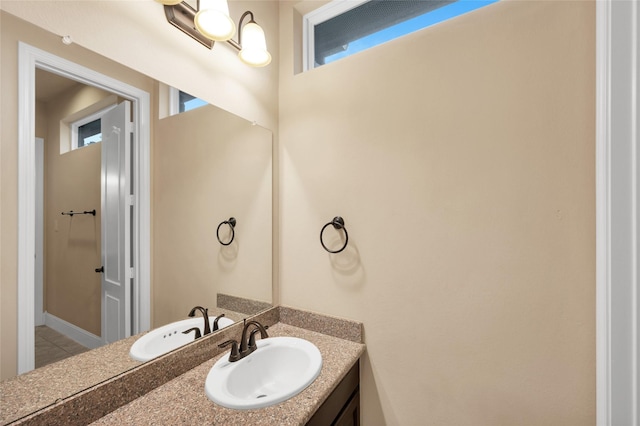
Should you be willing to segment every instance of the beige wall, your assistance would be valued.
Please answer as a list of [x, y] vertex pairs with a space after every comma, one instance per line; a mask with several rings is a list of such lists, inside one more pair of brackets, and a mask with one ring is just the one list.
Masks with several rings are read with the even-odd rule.
[[[101, 263], [101, 189], [100, 185], [101, 155], [101, 145], [96, 144], [61, 154], [61, 144], [70, 145], [68, 132], [63, 142], [61, 138], [61, 121], [66, 118], [110, 97], [116, 102], [117, 98], [108, 92], [90, 86], [76, 85], [46, 103], [46, 112], [48, 133], [45, 142], [45, 239], [44, 308], [48, 313], [73, 324], [97, 336], [101, 336], [101, 276], [94, 271]], [[96, 216], [86, 215], [62, 216], [61, 212], [90, 210], [96, 209]]]
[[[504, 1], [307, 73], [294, 75], [292, 28], [294, 20], [293, 2], [281, 2], [280, 126], [281, 160], [281, 303], [287, 305], [364, 321], [367, 350], [362, 366], [362, 420], [365, 425], [510, 425], [519, 424], [580, 425], [595, 424], [595, 217], [594, 200], [595, 12], [594, 2]], [[327, 255], [318, 242], [319, 229], [337, 214], [344, 217], [350, 238], [349, 248], [339, 255]]]
[[[185, 317], [192, 307], [198, 305], [209, 307], [209, 313], [214, 314], [217, 293], [222, 293], [271, 303], [272, 237], [272, 136], [271, 132], [248, 121], [213, 106], [206, 106], [188, 112], [163, 119], [157, 122], [153, 161], [157, 171], [154, 177], [154, 280], [153, 285], [154, 327]], [[233, 217], [237, 220], [234, 240], [229, 246], [223, 246], [217, 241], [216, 232], [219, 223]], [[223, 242], [229, 241], [229, 228], [224, 224], [219, 231]]]
[[[218, 66], [235, 60], [218, 48], [214, 66], [193, 48], [179, 45], [173, 29], [158, 38], [158, 50], [147, 48], [155, 42], [128, 34], [139, 29], [149, 32], [154, 27], [113, 23], [125, 27], [120, 33], [88, 29], [108, 13], [87, 13], [82, 7], [107, 7], [108, 2], [63, 2], [32, 12], [39, 2], [13, 2], [13, 7], [40, 20], [58, 34], [71, 27], [82, 44], [195, 94], [191, 88], [205, 87], [206, 99], [251, 120], [260, 115], [280, 136], [280, 281], [281, 303], [364, 321], [367, 349], [362, 372], [363, 424], [593, 424], [595, 420], [594, 101], [595, 15], [593, 2], [505, 1], [308, 73], [293, 76], [293, 1], [280, 3], [281, 62], [262, 74]], [[2, 377], [15, 366], [15, 353], [4, 344], [15, 340], [16, 129], [5, 124], [15, 122], [15, 61], [15, 33], [2, 18], [2, 95], [1, 198], [2, 266]], [[322, 225], [339, 213], [345, 218], [351, 244], [346, 252], [331, 257], [319, 246], [318, 233]], [[277, 20], [272, 20], [273, 2], [255, 2], [267, 16], [269, 38], [276, 32]], [[54, 52], [63, 50], [57, 39], [45, 38], [41, 47]], [[186, 68], [176, 70], [172, 48], [188, 59]], [[132, 41], [131, 50], [119, 52], [113, 38]], [[146, 8], [154, 2], [131, 2], [132, 7]], [[41, 32], [20, 34], [27, 41]], [[280, 71], [279, 86], [270, 73]]]

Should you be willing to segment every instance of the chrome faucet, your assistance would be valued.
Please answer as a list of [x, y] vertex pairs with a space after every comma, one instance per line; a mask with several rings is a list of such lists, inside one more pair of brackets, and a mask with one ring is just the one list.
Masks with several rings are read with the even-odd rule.
[[197, 310], [201, 312], [204, 317], [204, 324], [203, 335], [206, 335], [211, 333], [208, 314], [208, 309], [204, 308], [200, 306], [197, 306], [192, 309], [188, 315], [190, 317], [194, 317]]
[[[257, 349], [257, 346], [255, 340], [255, 335], [259, 332], [262, 339], [268, 338], [269, 337], [266, 330], [269, 326], [264, 326], [257, 321], [253, 320], [247, 322], [245, 318], [240, 344], [239, 346], [236, 340], [231, 339], [219, 345], [220, 349], [231, 345], [232, 347], [228, 362], [235, 362], [245, 357]], [[249, 336], [247, 340], [247, 331], [251, 326], [255, 326], [255, 329], [249, 333]]]

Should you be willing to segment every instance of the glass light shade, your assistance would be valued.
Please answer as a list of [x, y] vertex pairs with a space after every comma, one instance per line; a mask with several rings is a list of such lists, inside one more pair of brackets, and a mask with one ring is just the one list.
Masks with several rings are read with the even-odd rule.
[[271, 56], [267, 50], [264, 32], [261, 27], [254, 22], [248, 22], [242, 29], [242, 48], [238, 55], [243, 62], [251, 66], [258, 67], [262, 67], [268, 65], [271, 61]]
[[184, 0], [155, 0], [159, 3], [170, 6], [175, 5], [176, 5], [182, 2]]
[[235, 33], [236, 27], [229, 15], [228, 5], [226, 0], [200, 0], [200, 5], [199, 10], [196, 14], [194, 20], [195, 25], [198, 31], [206, 37], [215, 41], [225, 41], [231, 39]]

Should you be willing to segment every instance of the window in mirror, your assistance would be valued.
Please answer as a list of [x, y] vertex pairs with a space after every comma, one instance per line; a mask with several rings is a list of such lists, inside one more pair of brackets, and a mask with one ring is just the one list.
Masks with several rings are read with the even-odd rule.
[[179, 112], [181, 113], [206, 105], [208, 103], [194, 96], [182, 91], [179, 91]]
[[71, 145], [72, 149], [78, 149], [92, 144], [101, 142], [102, 138], [101, 131], [101, 116], [111, 109], [113, 107], [111, 106], [91, 114], [71, 123]]
[[207, 102], [188, 93], [174, 87], [166, 86], [164, 87], [168, 87], [169, 92], [169, 116], [182, 113], [207, 105]]
[[101, 131], [101, 119], [99, 118], [95, 120], [77, 127], [77, 142], [78, 148], [89, 145], [94, 143], [101, 142], [102, 138]]
[[446, 0], [412, 1], [357, 0], [353, 1], [335, 0], [303, 17], [304, 56], [304, 69], [309, 70], [334, 61], [394, 39], [496, 2], [499, 0]]

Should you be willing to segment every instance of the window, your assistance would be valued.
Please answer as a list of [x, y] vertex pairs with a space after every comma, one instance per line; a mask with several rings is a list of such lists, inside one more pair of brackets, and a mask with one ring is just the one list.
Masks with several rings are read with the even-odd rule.
[[101, 116], [114, 107], [116, 105], [112, 105], [97, 112], [84, 117], [76, 121], [72, 122], [70, 126], [71, 130], [71, 148], [72, 150], [84, 147], [102, 141], [101, 128]]
[[169, 115], [173, 115], [186, 112], [203, 106], [208, 104], [207, 102], [194, 96], [173, 87], [169, 87]]
[[179, 112], [181, 113], [203, 106], [208, 103], [194, 96], [182, 91], [179, 91]]
[[304, 69], [309, 70], [345, 57], [377, 45], [496, 2], [497, 0], [423, 0], [406, 1], [402, 0], [335, 0], [330, 3], [304, 16], [303, 20], [304, 30]]
[[77, 142], [78, 148], [94, 143], [101, 142], [102, 137], [101, 132], [101, 120], [99, 117], [98, 119], [77, 127]]

